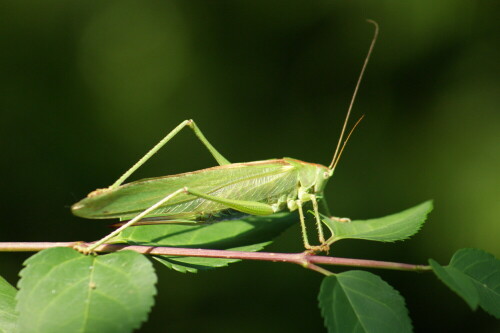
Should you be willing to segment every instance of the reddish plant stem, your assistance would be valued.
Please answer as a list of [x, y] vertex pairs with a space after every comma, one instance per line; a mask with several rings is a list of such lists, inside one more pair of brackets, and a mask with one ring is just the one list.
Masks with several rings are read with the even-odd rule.
[[[101, 252], [105, 253], [114, 252], [121, 250], [130, 250], [149, 255], [166, 255], [179, 256], [202, 257], [234, 259], [251, 260], [294, 263], [326, 275], [333, 274], [316, 264], [375, 268], [408, 271], [427, 271], [431, 269], [430, 266], [371, 260], [346, 258], [312, 255], [305, 252], [299, 253], [246, 252], [238, 251], [203, 249], [187, 248], [165, 247], [142, 246], [115, 244], [103, 244], [95, 249], [95, 252]], [[0, 242], [0, 252], [34, 252], [54, 247], [72, 247], [78, 244], [86, 247], [92, 243], [68, 242]]]

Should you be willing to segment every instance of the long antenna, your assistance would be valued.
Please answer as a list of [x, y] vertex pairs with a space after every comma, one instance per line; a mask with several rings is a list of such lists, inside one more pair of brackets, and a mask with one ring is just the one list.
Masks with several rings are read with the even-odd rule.
[[362, 115], [354, 125], [351, 129], [346, 138], [346, 139], [343, 143], [336, 160], [335, 160], [333, 165], [331, 169], [335, 169], [335, 168], [338, 163], [346, 145], [350, 138], [352, 134], [364, 117], [364, 115]]
[[337, 163], [336, 163], [340, 155], [341, 147], [346, 145], [342, 141], [346, 130], [348, 122], [354, 102], [356, 98], [359, 87], [372, 52], [378, 36], [379, 30], [379, 26], [375, 21], [368, 19], [367, 21], [375, 26], [375, 30], [370, 46], [357, 82], [350, 103], [342, 129], [334, 155], [332, 161], [329, 166], [329, 170], [333, 170]]

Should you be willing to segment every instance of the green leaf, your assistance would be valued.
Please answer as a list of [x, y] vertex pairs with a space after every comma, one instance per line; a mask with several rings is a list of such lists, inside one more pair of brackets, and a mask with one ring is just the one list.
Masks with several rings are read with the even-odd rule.
[[20, 274], [19, 291], [17, 297], [18, 324], [19, 332], [49, 332], [53, 333], [80, 332], [131, 332], [139, 327], [142, 322], [147, 319], [147, 315], [154, 302], [156, 277], [150, 261], [140, 254], [130, 251], [125, 251], [99, 256], [87, 256], [69, 248], [52, 248], [40, 252], [29, 258]]
[[475, 249], [461, 249], [454, 254], [448, 266], [442, 266], [430, 258], [429, 262], [437, 276], [451, 289], [466, 301], [469, 306], [474, 310], [479, 306], [489, 313], [497, 318], [500, 318], [500, 261], [490, 254], [481, 250]]
[[432, 201], [427, 201], [419, 205], [401, 212], [380, 218], [367, 220], [357, 220], [349, 222], [340, 222], [330, 218], [324, 217], [323, 222], [327, 225], [334, 236], [327, 241], [330, 244], [341, 239], [361, 239], [385, 242], [389, 242], [406, 239], [418, 232], [425, 221], [428, 214], [433, 209]]
[[403, 297], [393, 288], [378, 276], [368, 272], [353, 270], [326, 277], [322, 283], [319, 295], [319, 304], [328, 332], [343, 333], [357, 332], [381, 333], [394, 332], [403, 333], [412, 331], [411, 321], [408, 314]]
[[0, 333], [9, 333], [14, 332], [17, 320], [17, 314], [15, 310], [16, 301], [15, 299], [17, 291], [16, 288], [9, 284], [4, 278], [0, 276]]
[[[216, 249], [242, 251], [258, 251], [264, 248], [274, 238], [298, 220], [298, 216], [294, 213], [285, 212], [266, 216], [249, 216], [236, 220], [227, 220], [214, 223], [198, 224], [162, 224], [131, 227], [123, 231], [113, 242], [124, 242], [129, 244], [194, 248]], [[202, 270], [226, 266], [230, 263], [240, 261], [235, 259], [188, 257], [172, 256], [154, 256], [158, 261], [173, 269], [182, 272], [195, 272]]]

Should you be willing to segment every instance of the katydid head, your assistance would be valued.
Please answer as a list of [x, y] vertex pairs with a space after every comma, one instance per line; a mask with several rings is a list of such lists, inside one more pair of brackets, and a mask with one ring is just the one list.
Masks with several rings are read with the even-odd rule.
[[353, 105], [356, 98], [359, 87], [372, 52], [377, 38], [379, 29], [378, 25], [375, 21], [371, 20], [366, 20], [375, 26], [375, 29], [373, 37], [366, 57], [352, 96], [345, 119], [343, 125], [342, 129], [337, 145], [333, 158], [328, 168], [330, 171], [330, 176], [332, 175], [334, 170], [338, 163], [344, 149], [351, 135], [364, 116], [359, 119], [349, 132], [344, 142], [343, 139], [347, 126], [350, 116]]
[[317, 193], [322, 193], [324, 190], [329, 179], [332, 177], [333, 173], [333, 169], [329, 169], [328, 167], [321, 165], [317, 165], [316, 170], [316, 178], [314, 188], [314, 192]]

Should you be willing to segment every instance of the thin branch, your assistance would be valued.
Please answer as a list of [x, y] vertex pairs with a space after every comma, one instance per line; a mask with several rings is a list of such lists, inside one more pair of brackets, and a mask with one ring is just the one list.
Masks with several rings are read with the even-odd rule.
[[[217, 258], [251, 260], [294, 263], [326, 275], [331, 275], [332, 273], [321, 267], [317, 264], [330, 265], [361, 267], [421, 272], [431, 270], [430, 266], [371, 260], [311, 255], [306, 252], [298, 253], [249, 252], [205, 249], [166, 247], [143, 246], [133, 245], [111, 244], [104, 244], [97, 247], [94, 251], [97, 252], [108, 253], [123, 250], [131, 250], [139, 253], [151, 255], [162, 255]], [[35, 252], [54, 247], [73, 247], [78, 244], [85, 247], [93, 243], [69, 242], [0, 242], [0, 252]]]

